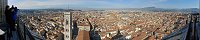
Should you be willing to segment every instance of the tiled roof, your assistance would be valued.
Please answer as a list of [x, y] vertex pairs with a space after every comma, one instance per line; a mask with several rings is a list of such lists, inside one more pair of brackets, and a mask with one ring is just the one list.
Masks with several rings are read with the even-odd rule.
[[76, 40], [90, 40], [89, 31], [81, 30], [78, 32], [77, 38], [76, 36]]

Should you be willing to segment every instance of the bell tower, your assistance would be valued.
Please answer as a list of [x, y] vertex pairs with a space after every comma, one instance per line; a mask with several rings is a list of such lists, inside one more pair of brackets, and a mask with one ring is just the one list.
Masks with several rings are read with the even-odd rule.
[[64, 23], [63, 21], [64, 25], [64, 32], [65, 30], [64, 35], [64, 39], [67, 40], [72, 40], [72, 34], [71, 36], [72, 32], [72, 26], [71, 28], [72, 24], [72, 14], [69, 12], [64, 12]]

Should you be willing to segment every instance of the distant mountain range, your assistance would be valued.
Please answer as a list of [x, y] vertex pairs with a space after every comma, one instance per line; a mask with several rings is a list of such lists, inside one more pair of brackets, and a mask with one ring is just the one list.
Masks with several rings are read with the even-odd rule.
[[174, 8], [162, 8], [150, 7], [147, 7], [143, 8], [95, 8], [97, 9], [93, 8], [72, 8], [70, 9], [79, 10], [136, 10], [147, 11], [160, 12], [199, 12], [199, 9], [197, 8], [186, 8], [180, 9], [176, 8], [178, 9]]
[[144, 8], [136, 9], [138, 10], [149, 11], [158, 12], [199, 12], [199, 9], [197, 8], [191, 8], [179, 9], [172, 9], [160, 8], [151, 7], [148, 7]]
[[193, 12], [191, 13], [196, 12], [194, 13], [198, 12], [199, 14], [199, 9], [197, 8], [189, 8], [181, 9], [177, 9], [163, 8], [150, 7], [147, 7], [143, 8], [100, 8], [96, 9], [92, 8], [83, 8], [69, 9], [20, 9], [20, 12], [23, 13], [28, 13], [41, 12], [47, 11], [50, 12], [62, 12], [75, 11], [88, 10], [138, 10], [145, 11], [158, 12]]

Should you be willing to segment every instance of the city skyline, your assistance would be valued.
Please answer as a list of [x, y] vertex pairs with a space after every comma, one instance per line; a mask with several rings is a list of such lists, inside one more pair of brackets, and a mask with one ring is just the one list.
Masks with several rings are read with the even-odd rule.
[[136, 8], [151, 7], [166, 8], [199, 8], [199, 0], [8, 0], [8, 5], [14, 5], [21, 9], [36, 9], [51, 8], [61, 8], [65, 9], [70, 8]]

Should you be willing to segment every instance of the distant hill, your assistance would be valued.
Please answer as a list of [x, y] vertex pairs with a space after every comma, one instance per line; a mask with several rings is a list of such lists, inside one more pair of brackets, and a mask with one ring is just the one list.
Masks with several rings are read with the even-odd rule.
[[195, 13], [199, 13], [199, 9], [197, 8], [190, 8], [180, 9], [176, 9], [162, 8], [150, 7], [146, 7], [144, 8], [112, 8], [114, 9], [110, 8], [100, 8], [96, 9], [92, 8], [78, 9], [20, 9], [19, 12], [22, 13], [33, 13], [46, 12], [62, 12], [75, 11], [89, 10], [98, 10], [96, 11], [101, 10], [139, 10], [143, 11], [156, 12], [184, 12]]
[[48, 13], [55, 12], [63, 12], [76, 11], [80, 11], [82, 10], [78, 10], [68, 9], [21, 9], [20, 8], [19, 13], [25, 14], [23, 13], [27, 14], [25, 13], [35, 13], [48, 12]]
[[150, 7], [146, 7], [144, 8], [140, 8], [136, 10], [148, 11], [159, 12], [199, 12], [199, 9], [197, 8], [191, 8], [179, 9], [170, 9], [162, 8]]

